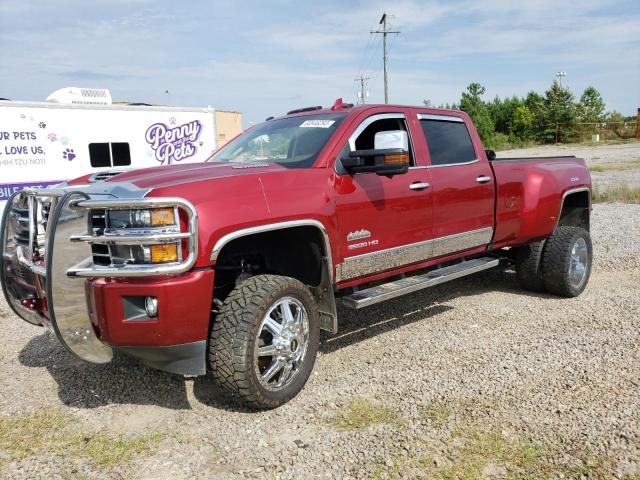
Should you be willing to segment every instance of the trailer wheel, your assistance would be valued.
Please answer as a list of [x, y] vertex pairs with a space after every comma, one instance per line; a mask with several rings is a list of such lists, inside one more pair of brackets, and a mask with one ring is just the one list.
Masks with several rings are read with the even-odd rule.
[[314, 365], [319, 343], [319, 314], [313, 296], [305, 285], [293, 278], [271, 275], [258, 275], [247, 279], [234, 288], [224, 302], [219, 313], [212, 326], [209, 344], [209, 364], [214, 381], [238, 403], [254, 408], [267, 409], [278, 407], [294, 397], [304, 387]]
[[579, 227], [565, 226], [560, 226], [555, 231], [552, 236], [547, 239], [547, 243], [543, 253], [542, 262], [542, 268], [545, 287], [549, 292], [560, 296], [573, 297], [580, 295], [587, 285], [591, 271], [592, 263], [592, 245], [589, 232]]
[[526, 290], [534, 292], [545, 292], [546, 290], [542, 273], [542, 255], [546, 240], [534, 242], [515, 249], [515, 256], [516, 276], [521, 287]]

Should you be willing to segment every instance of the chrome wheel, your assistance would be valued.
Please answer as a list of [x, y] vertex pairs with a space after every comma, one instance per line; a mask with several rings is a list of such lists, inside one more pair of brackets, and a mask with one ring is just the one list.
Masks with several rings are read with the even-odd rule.
[[272, 391], [279, 390], [291, 383], [301, 369], [306, 357], [309, 340], [309, 318], [308, 313], [303, 304], [295, 298], [289, 296], [280, 299], [269, 308], [258, 329], [258, 336], [255, 346], [255, 365], [257, 378], [265, 389]]
[[571, 285], [577, 288], [581, 285], [585, 278], [587, 270], [588, 258], [588, 249], [587, 244], [584, 238], [578, 238], [572, 247], [569, 270], [569, 281]]

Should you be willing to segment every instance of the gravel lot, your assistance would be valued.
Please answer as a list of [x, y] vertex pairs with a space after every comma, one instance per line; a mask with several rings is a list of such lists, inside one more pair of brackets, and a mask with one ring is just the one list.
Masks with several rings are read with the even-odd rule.
[[20, 321], [0, 302], [0, 478], [46, 478], [222, 478], [540, 478], [639, 478], [640, 470], [640, 205], [595, 205], [592, 230], [596, 260], [589, 287], [579, 299], [564, 299], [524, 293], [517, 288], [513, 272], [487, 272], [355, 313], [341, 310], [341, 334], [324, 338], [313, 376], [298, 398], [275, 411], [251, 413], [225, 403], [206, 378], [188, 379], [155, 371], [121, 356], [105, 367], [76, 362], [48, 332]]
[[640, 141], [626, 144], [607, 144], [595, 146], [577, 145], [542, 145], [524, 149], [508, 150], [498, 152], [498, 157], [530, 157], [565, 155], [574, 155], [585, 160], [591, 171], [593, 183], [597, 189], [606, 189], [623, 184], [633, 187], [640, 187]]

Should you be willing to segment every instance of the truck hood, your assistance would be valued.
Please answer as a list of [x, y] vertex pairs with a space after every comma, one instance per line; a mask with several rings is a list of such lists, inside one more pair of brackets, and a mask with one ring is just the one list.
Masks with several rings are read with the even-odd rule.
[[129, 182], [142, 189], [155, 189], [175, 187], [188, 184], [221, 178], [264, 173], [282, 171], [287, 169], [277, 164], [233, 164], [211, 163], [196, 163], [190, 164], [163, 166], [128, 171], [114, 176], [105, 181], [108, 183]]

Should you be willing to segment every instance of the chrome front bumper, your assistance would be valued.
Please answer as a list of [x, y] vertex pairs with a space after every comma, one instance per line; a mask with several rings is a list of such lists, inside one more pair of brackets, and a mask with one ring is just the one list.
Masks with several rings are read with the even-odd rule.
[[[148, 198], [118, 199], [111, 195], [73, 191], [68, 189], [25, 190], [14, 194], [7, 202], [0, 228], [0, 281], [7, 302], [16, 314], [29, 323], [49, 327], [68, 350], [83, 360], [95, 363], [106, 363], [112, 359], [112, 348], [100, 341], [92, 321], [85, 283], [87, 278], [106, 277], [123, 277], [177, 274], [189, 271], [195, 262], [197, 253], [197, 216], [192, 204], [177, 198]], [[94, 236], [89, 217], [92, 208], [145, 208], [174, 206], [186, 212], [189, 233], [155, 233], [149, 232], [129, 234], [125, 232], [110, 236]], [[113, 244], [144, 242], [161, 243], [172, 241], [185, 242], [187, 250], [184, 260], [170, 264], [105, 266], [93, 265], [92, 243]]]

